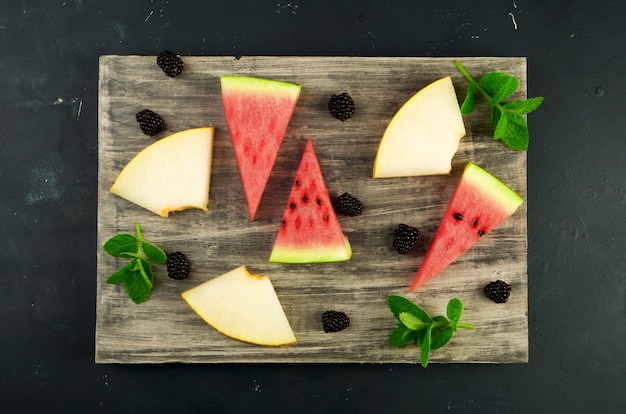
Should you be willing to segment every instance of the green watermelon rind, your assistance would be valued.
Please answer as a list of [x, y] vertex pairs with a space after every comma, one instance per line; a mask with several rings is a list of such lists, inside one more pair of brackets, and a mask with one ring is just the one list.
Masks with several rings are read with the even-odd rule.
[[270, 256], [269, 262], [276, 263], [295, 264], [312, 263], [335, 262], [347, 261], [351, 259], [352, 255], [351, 246], [346, 236], [343, 246], [326, 246], [312, 247], [308, 249], [292, 249], [275, 247]]
[[464, 169], [463, 177], [463, 181], [480, 189], [480, 191], [493, 200], [498, 203], [505, 212], [511, 216], [523, 202], [523, 199], [514, 191], [497, 178], [476, 164], [469, 162]]
[[223, 86], [227, 86], [231, 91], [236, 88], [241, 88], [242, 91], [248, 91], [253, 90], [256, 92], [265, 92], [269, 94], [279, 94], [292, 97], [296, 100], [299, 96], [301, 89], [301, 84], [282, 81], [273, 80], [265, 78], [244, 76], [229, 75], [225, 75], [220, 77]]

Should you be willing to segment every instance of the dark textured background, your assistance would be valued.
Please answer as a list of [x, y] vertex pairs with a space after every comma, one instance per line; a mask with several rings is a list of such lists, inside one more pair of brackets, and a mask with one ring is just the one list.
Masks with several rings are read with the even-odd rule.
[[[16, 0], [0, 4], [0, 409], [5, 412], [162, 412], [176, 410], [202, 412], [386, 412], [415, 409], [431, 412], [621, 412], [626, 405], [625, 298], [626, 245], [624, 212], [626, 171], [623, 104], [626, 36], [623, 26], [625, 1], [516, 0], [432, 1], [253, 1], [239, 2], [155, 0]], [[416, 365], [94, 365], [95, 276], [96, 262], [97, 101], [98, 57], [104, 54], [155, 55], [166, 48], [188, 55], [528, 56], [529, 96], [545, 95], [545, 104], [529, 117], [531, 140], [528, 156], [529, 292], [530, 363], [515, 365], [431, 365], [425, 370]]]

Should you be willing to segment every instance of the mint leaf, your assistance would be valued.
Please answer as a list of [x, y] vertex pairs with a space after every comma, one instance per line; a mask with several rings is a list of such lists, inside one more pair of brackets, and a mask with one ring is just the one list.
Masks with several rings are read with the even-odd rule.
[[455, 329], [452, 328], [452, 326], [445, 326], [447, 327], [433, 329], [431, 336], [431, 350], [436, 350], [446, 345], [451, 339], [454, 333]]
[[496, 140], [502, 139], [507, 135], [508, 131], [507, 132], [508, 124], [508, 117], [506, 113], [505, 112], [504, 117], [501, 113], [500, 115], [497, 122], [496, 127], [493, 138]]
[[392, 312], [396, 318], [399, 318], [399, 314], [403, 312], [409, 313], [415, 316], [420, 320], [424, 322], [432, 322], [432, 318], [423, 310], [419, 306], [404, 297], [392, 295], [388, 297], [388, 304]]
[[426, 329], [422, 329], [424, 330], [416, 331], [415, 330], [416, 335], [415, 336], [415, 341], [417, 346], [421, 348], [423, 346], [426, 334]]
[[393, 331], [388, 340], [388, 345], [392, 347], [402, 347], [411, 343], [415, 341], [418, 333], [418, 331], [414, 331], [409, 329], [403, 324], [399, 323], [396, 329]]
[[120, 234], [111, 238], [105, 243], [103, 247], [106, 252], [110, 255], [116, 257], [131, 257], [126, 255], [124, 255], [129, 253], [134, 254], [137, 252], [137, 239], [131, 235], [127, 234]]
[[492, 98], [488, 101], [489, 106], [495, 106], [513, 94], [517, 89], [519, 85], [519, 81], [516, 78], [509, 75], [498, 72], [493, 72], [485, 75], [481, 78], [480, 87]]
[[411, 330], [420, 330], [426, 328], [433, 323], [421, 321], [419, 318], [408, 312], [402, 312], [397, 316], [401, 323]]
[[137, 259], [136, 262], [136, 267], [135, 267], [141, 276], [145, 285], [152, 290], [153, 284], [153, 276], [150, 264], [144, 259]]
[[457, 59], [454, 64], [469, 82], [468, 91], [464, 105], [468, 111], [461, 114], [468, 114], [474, 107], [474, 102], [471, 102], [476, 92], [481, 93], [491, 108], [492, 123], [495, 129], [494, 134], [495, 141], [501, 139], [506, 145], [515, 150], [524, 151], [528, 150], [529, 134], [526, 119], [521, 116], [536, 110], [545, 98], [539, 97], [506, 102], [503, 101], [514, 94], [519, 86], [519, 80], [513, 76], [498, 72], [492, 72], [485, 74], [477, 83], [461, 63]]
[[154, 284], [154, 279], [152, 269], [149, 260], [161, 264], [166, 262], [167, 256], [164, 251], [155, 245], [144, 240], [141, 234], [139, 223], [136, 223], [136, 229], [137, 237], [126, 234], [119, 234], [109, 239], [103, 246], [104, 250], [109, 254], [115, 257], [130, 258], [132, 260], [121, 268], [108, 277], [107, 284], [115, 284], [124, 283], [126, 291], [130, 299], [137, 304], [143, 303], [149, 296]]
[[518, 114], [520, 115], [529, 113], [535, 110], [540, 106], [544, 99], [543, 97], [537, 97], [528, 99], [508, 102], [503, 105], [506, 111], [513, 114]]
[[112, 274], [106, 281], [107, 284], [117, 284], [125, 282], [132, 277], [133, 271], [135, 264], [134, 260], [125, 265], [117, 271]]
[[421, 345], [420, 344], [421, 350], [421, 363], [422, 367], [426, 368], [428, 364], [428, 361], [431, 348], [431, 341], [432, 325], [430, 325], [425, 332], [424, 338]]
[[[509, 147], [516, 150], [525, 151], [528, 149], [529, 134], [526, 122], [522, 115], [508, 114], [505, 118], [506, 120], [506, 130], [501, 138]], [[502, 122], [501, 118], [500, 122]]]
[[[433, 351], [440, 348], [450, 341], [450, 338], [446, 337], [448, 329], [454, 333], [449, 320], [444, 316], [436, 316], [432, 319], [435, 321], [431, 334], [430, 345], [430, 350]], [[449, 336], [452, 337], [452, 335]]]
[[427, 367], [430, 351], [441, 348], [449, 342], [457, 328], [475, 329], [472, 325], [460, 322], [463, 310], [461, 299], [454, 298], [449, 301], [446, 310], [447, 317], [442, 315], [431, 318], [422, 308], [405, 298], [391, 294], [387, 301], [390, 309], [396, 318], [400, 321], [388, 339], [388, 346], [393, 347], [402, 347], [414, 342], [421, 349], [420, 362], [423, 367]]
[[453, 330], [456, 330], [456, 326], [461, 318], [463, 310], [463, 306], [461, 301], [457, 298], [452, 298], [448, 303], [446, 311], [447, 317], [451, 320], [452, 324]]
[[462, 114], [465, 115], [470, 113], [474, 110], [475, 106], [475, 92], [477, 84], [474, 82], [470, 82], [466, 96], [464, 101], [460, 109]]
[[[496, 129], [499, 122], [502, 115], [502, 112], [501, 107], [493, 107], [491, 113], [492, 111], [492, 124]], [[496, 135], [494, 131], [494, 139], [498, 139]]]
[[140, 304], [146, 301], [148, 297], [151, 292], [151, 287], [146, 284], [141, 274], [137, 272], [133, 272], [131, 277], [125, 283], [125, 287], [128, 295], [131, 300], [136, 304]]
[[147, 257], [151, 260], [156, 263], [162, 264], [167, 261], [167, 256], [165, 252], [160, 248], [150, 243], [143, 241], [142, 246], [145, 253]]

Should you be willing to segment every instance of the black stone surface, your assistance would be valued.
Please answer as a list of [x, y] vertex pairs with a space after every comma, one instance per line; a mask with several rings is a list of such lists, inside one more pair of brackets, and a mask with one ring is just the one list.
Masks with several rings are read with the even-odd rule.
[[[625, 149], [626, 37], [623, 27], [625, 1], [514, 0], [430, 1], [293, 1], [61, 0], [3, 1], [0, 7], [0, 404], [1, 412], [250, 412], [428, 412], [529, 413], [622, 412], [626, 406], [626, 327]], [[105, 54], [155, 55], [166, 49], [191, 55], [528, 56], [529, 96], [546, 96], [543, 106], [529, 116], [531, 142], [528, 154], [529, 294], [530, 363], [509, 365], [431, 365], [425, 370], [418, 365], [100, 365], [94, 363], [95, 308], [98, 56]]]

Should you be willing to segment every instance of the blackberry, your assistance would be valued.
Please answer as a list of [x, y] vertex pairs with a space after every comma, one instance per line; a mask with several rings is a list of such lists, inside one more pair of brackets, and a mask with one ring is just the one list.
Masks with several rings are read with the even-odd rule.
[[164, 128], [165, 126], [163, 119], [156, 113], [148, 109], [144, 109], [136, 114], [136, 119], [143, 133], [150, 136], [154, 136]]
[[350, 321], [348, 316], [343, 312], [330, 310], [323, 312], [322, 316], [322, 320], [323, 330], [325, 333], [334, 332], [338, 332], [343, 330], [349, 327]]
[[394, 230], [393, 237], [393, 246], [399, 254], [405, 254], [409, 251], [416, 247], [419, 236], [419, 229], [409, 226], [405, 224], [399, 224], [398, 228]]
[[492, 300], [496, 303], [504, 303], [508, 300], [512, 287], [508, 284], [500, 280], [496, 280], [495, 282], [491, 282], [484, 287], [483, 291], [486, 297]]
[[163, 71], [167, 76], [172, 77], [176, 77], [183, 71], [184, 63], [180, 57], [180, 56], [170, 51], [164, 51], [157, 56], [157, 64]]
[[188, 277], [190, 272], [190, 265], [188, 259], [186, 255], [180, 252], [176, 252], [168, 254], [166, 263], [168, 275], [171, 279], [180, 280]]
[[362, 214], [363, 210], [363, 206], [361, 202], [350, 194], [346, 192], [338, 197], [336, 205], [339, 213], [345, 214], [352, 217]]
[[343, 93], [339, 95], [332, 95], [328, 102], [328, 109], [333, 116], [338, 119], [342, 121], [342, 122], [352, 117], [355, 111], [355, 107], [353, 99], [347, 93]]

